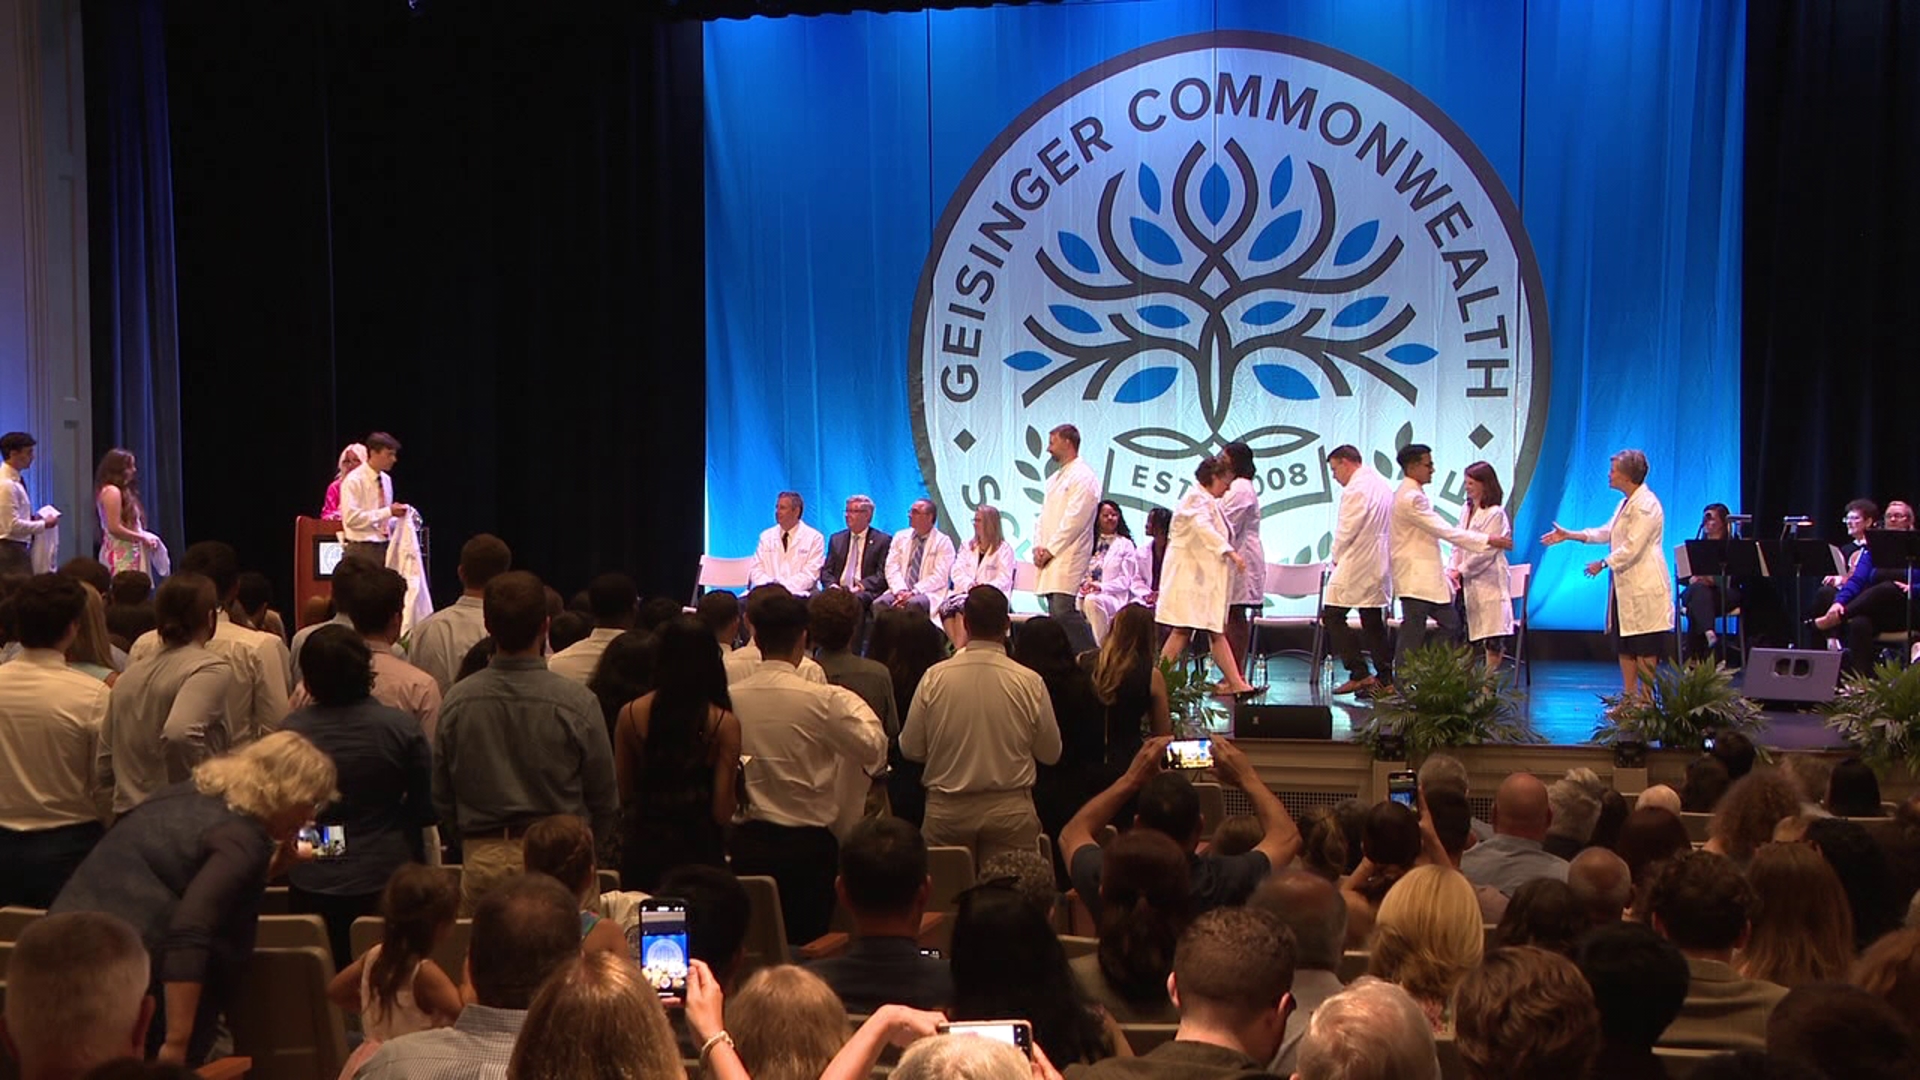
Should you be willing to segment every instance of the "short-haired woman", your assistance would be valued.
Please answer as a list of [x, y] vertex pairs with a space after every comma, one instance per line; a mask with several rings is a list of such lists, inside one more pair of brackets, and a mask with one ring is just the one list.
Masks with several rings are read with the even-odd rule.
[[1674, 629], [1673, 577], [1664, 547], [1664, 512], [1659, 500], [1645, 483], [1649, 468], [1645, 453], [1628, 448], [1610, 458], [1609, 485], [1625, 496], [1606, 526], [1570, 531], [1556, 522], [1540, 541], [1548, 547], [1569, 540], [1609, 545], [1609, 555], [1586, 565], [1585, 572], [1590, 578], [1612, 569], [1607, 628], [1616, 638], [1624, 694], [1651, 693], [1651, 679], [1659, 658], [1668, 652], [1668, 637]]
[[1204, 459], [1195, 470], [1196, 487], [1183, 498], [1173, 518], [1159, 592], [1156, 621], [1170, 630], [1160, 655], [1174, 660], [1183, 656], [1196, 630], [1209, 631], [1211, 657], [1223, 673], [1222, 692], [1240, 695], [1254, 690], [1241, 673], [1224, 634], [1232, 572], [1246, 569], [1245, 560], [1232, 544], [1220, 500], [1232, 482], [1231, 464], [1222, 456]]

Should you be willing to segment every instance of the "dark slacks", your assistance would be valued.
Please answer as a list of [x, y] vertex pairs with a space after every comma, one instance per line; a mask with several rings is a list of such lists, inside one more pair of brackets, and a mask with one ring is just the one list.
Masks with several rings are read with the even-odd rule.
[[731, 840], [732, 870], [739, 876], [770, 876], [778, 886], [785, 927], [790, 946], [797, 947], [811, 941], [828, 931], [835, 899], [834, 884], [838, 862], [838, 843], [832, 832], [824, 827], [789, 827], [751, 819], [735, 828]]
[[1371, 654], [1380, 680], [1388, 683], [1392, 680], [1393, 658], [1389, 648], [1384, 608], [1359, 607], [1361, 630], [1357, 635], [1348, 624], [1348, 615], [1353, 609], [1345, 606], [1325, 605], [1319, 614], [1330, 654], [1338, 656], [1350, 675], [1355, 678], [1366, 678], [1369, 674], [1367, 661], [1362, 652], [1362, 640], [1367, 652]]
[[0, 906], [18, 906], [47, 909], [77, 868], [104, 834], [105, 828], [95, 821], [42, 830], [20, 831], [0, 829], [0, 880]]
[[1876, 639], [1879, 634], [1905, 630], [1910, 625], [1920, 628], [1920, 610], [1910, 611], [1915, 601], [1896, 583], [1883, 581], [1872, 585], [1863, 590], [1847, 604], [1842, 628], [1843, 640], [1846, 647], [1846, 666], [1849, 671], [1865, 672], [1870, 670], [1878, 653], [1879, 644]]

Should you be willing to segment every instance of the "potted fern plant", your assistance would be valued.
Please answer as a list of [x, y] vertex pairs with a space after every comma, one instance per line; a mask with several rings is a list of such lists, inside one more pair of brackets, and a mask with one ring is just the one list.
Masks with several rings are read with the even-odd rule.
[[1445, 748], [1493, 743], [1537, 743], [1544, 740], [1523, 719], [1516, 690], [1503, 672], [1482, 665], [1471, 649], [1436, 641], [1415, 651], [1395, 667], [1393, 687], [1375, 696], [1373, 717], [1355, 733], [1355, 740], [1380, 756], [1383, 742], [1392, 743], [1396, 736], [1408, 761], [1418, 760]]
[[1890, 661], [1881, 661], [1870, 674], [1852, 674], [1844, 677], [1833, 701], [1821, 707], [1827, 727], [1845, 736], [1857, 749], [1862, 759], [1879, 770], [1903, 763], [1911, 773], [1920, 774], [1920, 665], [1903, 668]]
[[[1219, 727], [1227, 714], [1202, 669], [1163, 657], [1157, 661], [1168, 689], [1172, 734], [1176, 739], [1204, 737]], [[1142, 717], [1143, 731], [1147, 720]]]
[[1733, 687], [1730, 670], [1722, 664], [1694, 660], [1680, 666], [1660, 664], [1645, 694], [1603, 696], [1604, 714], [1591, 736], [1594, 743], [1611, 746], [1623, 742], [1636, 741], [1670, 750], [1702, 752], [1708, 733], [1736, 731], [1751, 737], [1765, 730], [1766, 723], [1760, 706]]

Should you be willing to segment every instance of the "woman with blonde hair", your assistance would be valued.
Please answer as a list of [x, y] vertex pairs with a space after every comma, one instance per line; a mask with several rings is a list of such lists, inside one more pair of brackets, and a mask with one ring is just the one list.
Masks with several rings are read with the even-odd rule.
[[550, 977], [533, 1000], [515, 1044], [506, 1075], [511, 1080], [656, 1080], [684, 1075], [676, 1041], [658, 996], [629, 959], [604, 952], [588, 952]]
[[269, 878], [314, 853], [296, 840], [300, 831], [334, 795], [337, 777], [333, 761], [301, 735], [282, 730], [194, 768], [191, 780], [160, 789], [119, 819], [76, 871], [49, 910], [105, 912], [120, 917], [139, 930], [152, 958], [152, 988], [156, 1011], [148, 1033], [148, 1052], [163, 1062], [193, 1066], [205, 1062], [216, 1035], [218, 1016], [232, 1007], [254, 947], [259, 908]]
[[65, 654], [70, 666], [104, 682], [110, 687], [118, 680], [119, 673], [114, 664], [111, 644], [105, 620], [105, 605], [99, 593], [92, 585], [82, 582], [86, 595], [86, 606], [78, 625], [78, 632]]
[[104, 454], [96, 471], [95, 486], [96, 507], [103, 533], [98, 559], [112, 573], [130, 570], [152, 573], [152, 554], [160, 545], [159, 537], [146, 529], [143, 506], [134, 485], [137, 469], [134, 454], [122, 448], [113, 448]]
[[993, 585], [1004, 593], [1012, 592], [1016, 561], [1012, 547], [1004, 541], [1000, 510], [984, 502], [974, 512], [974, 538], [960, 548], [956, 556], [951, 573], [952, 588], [937, 612], [943, 627], [957, 649], [969, 640], [961, 613], [967, 593], [976, 584]]
[[323, 499], [322, 520], [341, 520], [340, 487], [345, 478], [367, 460], [368, 452], [365, 444], [354, 442], [343, 448], [338, 458], [336, 475], [327, 488]]
[[849, 1017], [839, 997], [820, 976], [794, 965], [781, 965], [760, 969], [727, 999], [725, 1009], [727, 1029], [742, 1063], [754, 1080], [817, 1080], [848, 1039]]
[[1458, 870], [1429, 864], [1417, 867], [1403, 875], [1388, 891], [1377, 909], [1369, 973], [1403, 987], [1421, 1006], [1435, 1032], [1442, 1032], [1449, 1024], [1448, 1008], [1453, 991], [1464, 976], [1481, 962], [1484, 946], [1484, 923], [1474, 888]]
[[1092, 674], [1095, 693], [1106, 708], [1106, 762], [1114, 778], [1129, 766], [1147, 737], [1171, 733], [1170, 699], [1166, 681], [1158, 663], [1156, 626], [1152, 609], [1139, 604], [1130, 604], [1120, 609], [1108, 626], [1104, 641], [1095, 655]]
[[1854, 959], [1853, 924], [1848, 898], [1836, 873], [1810, 844], [1772, 843], [1758, 849], [1745, 871], [1754, 894], [1749, 938], [1735, 959], [1741, 974], [1791, 988], [1807, 983], [1845, 979]]

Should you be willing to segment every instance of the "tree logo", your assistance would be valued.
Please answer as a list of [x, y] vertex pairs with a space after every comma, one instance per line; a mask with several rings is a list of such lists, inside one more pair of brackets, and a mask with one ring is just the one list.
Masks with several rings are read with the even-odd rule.
[[1234, 439], [1253, 447], [1269, 557], [1302, 561], [1324, 556], [1336, 486], [1324, 464], [1327, 449], [1352, 442], [1391, 471], [1391, 448], [1414, 440], [1434, 445], [1440, 469], [1436, 503], [1459, 502], [1461, 468], [1474, 459], [1491, 461], [1518, 502], [1533, 469], [1546, 410], [1549, 347], [1540, 277], [1517, 210], [1491, 166], [1450, 119], [1402, 81], [1355, 58], [1303, 40], [1249, 32], [1220, 32], [1160, 42], [1108, 61], [1057, 88], [1015, 120], [977, 161], [946, 207], [921, 277], [912, 329], [911, 393], [922, 472], [949, 522], [993, 502], [1023, 555], [1049, 472], [1044, 432], [1073, 422], [1108, 497], [1137, 510], [1173, 505], [1192, 484], [1192, 466]]

